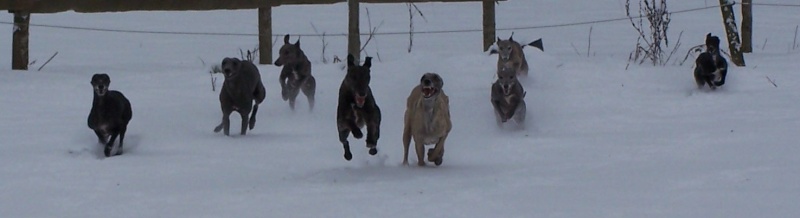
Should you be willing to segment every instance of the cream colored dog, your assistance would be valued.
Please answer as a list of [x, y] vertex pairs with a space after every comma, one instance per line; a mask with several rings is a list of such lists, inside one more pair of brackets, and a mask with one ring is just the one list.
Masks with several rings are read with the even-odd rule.
[[445, 141], [452, 127], [449, 110], [449, 99], [442, 89], [443, 85], [443, 80], [437, 73], [425, 73], [420, 80], [420, 84], [413, 89], [407, 100], [407, 107], [405, 112], [403, 140], [404, 146], [404, 156], [403, 165], [408, 165], [408, 154], [411, 138], [414, 138], [416, 152], [419, 166], [427, 165], [423, 158], [425, 145], [435, 144], [434, 148], [428, 150], [428, 161], [433, 162], [438, 166], [442, 164], [443, 159]]

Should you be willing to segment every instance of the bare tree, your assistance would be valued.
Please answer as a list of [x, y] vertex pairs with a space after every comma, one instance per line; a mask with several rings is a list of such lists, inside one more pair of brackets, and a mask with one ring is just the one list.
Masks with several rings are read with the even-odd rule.
[[671, 20], [667, 5], [667, 0], [639, 0], [638, 16], [631, 13], [631, 0], [626, 0], [625, 8], [626, 14], [632, 25], [639, 35], [634, 51], [629, 55], [629, 61], [634, 61], [641, 64], [649, 60], [654, 66], [659, 65], [664, 65], [668, 62], [668, 58], [665, 54], [664, 48], [669, 47], [668, 29]]

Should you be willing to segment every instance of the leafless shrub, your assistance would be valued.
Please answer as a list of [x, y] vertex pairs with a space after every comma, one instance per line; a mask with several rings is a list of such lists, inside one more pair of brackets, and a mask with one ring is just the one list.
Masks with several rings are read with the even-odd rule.
[[[639, 6], [638, 15], [633, 15], [631, 9], [631, 0], [626, 0], [625, 8], [626, 14], [632, 25], [639, 35], [634, 51], [629, 56], [629, 62], [636, 62], [641, 65], [646, 61], [650, 62], [655, 66], [660, 65], [664, 65], [668, 62], [668, 58], [665, 54], [664, 48], [669, 47], [668, 31], [671, 18], [667, 6], [667, 0], [639, 0]], [[648, 21], [645, 27], [645, 18]]]

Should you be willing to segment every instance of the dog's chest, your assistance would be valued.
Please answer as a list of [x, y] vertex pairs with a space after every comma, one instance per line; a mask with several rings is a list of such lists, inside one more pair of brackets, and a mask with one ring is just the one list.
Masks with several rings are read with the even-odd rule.
[[298, 81], [296, 80], [300, 80], [300, 73], [295, 69], [296, 70], [292, 70], [291, 76], [293, 80]]

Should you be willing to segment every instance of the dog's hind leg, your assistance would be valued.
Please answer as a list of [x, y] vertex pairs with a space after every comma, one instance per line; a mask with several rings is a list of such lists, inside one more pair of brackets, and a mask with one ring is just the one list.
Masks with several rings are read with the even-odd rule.
[[249, 128], [251, 131], [254, 127], [256, 122], [256, 116], [258, 109], [259, 104], [255, 104], [253, 107], [251, 115], [249, 119]]
[[303, 94], [307, 96], [309, 105], [309, 111], [313, 111], [314, 106], [315, 102], [315, 96], [316, 82], [314, 77], [313, 76], [309, 76], [306, 80], [302, 87], [301, 87]]
[[521, 129], [524, 129], [525, 127], [526, 111], [526, 105], [524, 101], [521, 101], [518, 106], [515, 113], [514, 118], [513, 118], [517, 124]]
[[377, 142], [380, 136], [380, 129], [381, 115], [379, 110], [376, 105], [375, 113], [371, 121], [367, 122], [367, 132], [366, 145], [369, 150], [369, 155], [376, 155], [378, 151], [376, 147], [377, 147]]
[[126, 126], [122, 126], [121, 128], [120, 126], [119, 141], [119, 145], [117, 150], [115, 154], [113, 155], [122, 155], [123, 153], [123, 144], [127, 128]]
[[411, 124], [409, 120], [411, 117], [408, 111], [406, 111], [406, 114], [404, 120], [405, 124], [404, 125], [403, 137], [404, 155], [402, 164], [405, 166], [409, 165], [408, 164], [408, 156], [410, 144], [411, 137]]

